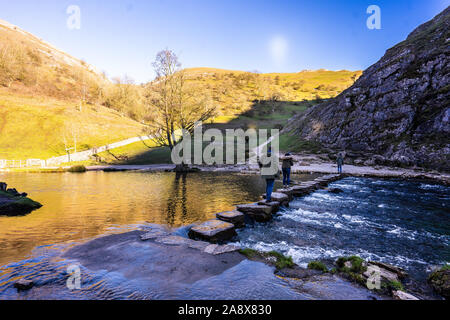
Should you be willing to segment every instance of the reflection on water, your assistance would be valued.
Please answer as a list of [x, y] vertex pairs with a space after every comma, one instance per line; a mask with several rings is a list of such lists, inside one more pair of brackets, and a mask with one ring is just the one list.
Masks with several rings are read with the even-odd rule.
[[[39, 246], [91, 238], [109, 232], [124, 231], [123, 227], [149, 223], [166, 224], [175, 227], [213, 218], [215, 213], [233, 209], [234, 205], [258, 200], [264, 189], [264, 181], [258, 176], [248, 176], [226, 173], [200, 173], [185, 175], [177, 175], [173, 173], [156, 173], [122, 172], [109, 173], [99, 172], [88, 172], [83, 174], [0, 173], [0, 180], [22, 192], [27, 192], [31, 198], [43, 204], [42, 208], [26, 216], [20, 217], [0, 217], [0, 265], [20, 260], [29, 255], [34, 247]], [[302, 175], [301, 180], [316, 176]]]

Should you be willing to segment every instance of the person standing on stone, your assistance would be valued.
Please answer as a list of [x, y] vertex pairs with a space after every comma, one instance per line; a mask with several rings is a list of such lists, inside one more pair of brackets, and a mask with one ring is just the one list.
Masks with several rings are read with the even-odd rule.
[[278, 159], [272, 159], [272, 151], [270, 147], [269, 147], [267, 152], [267, 156], [264, 158], [264, 161], [259, 161], [259, 166], [261, 169], [261, 174], [262, 178], [266, 181], [266, 202], [271, 202], [271, 197], [274, 187], [275, 179], [279, 177], [279, 172], [278, 161], [273, 161]]
[[344, 161], [343, 157], [341, 153], [339, 153], [336, 162], [337, 160], [338, 174], [342, 174], [342, 166], [344, 162]]
[[293, 158], [292, 158], [290, 153], [286, 153], [282, 160], [282, 164], [283, 182], [283, 187], [289, 187], [290, 183], [290, 178], [291, 168], [293, 165]]

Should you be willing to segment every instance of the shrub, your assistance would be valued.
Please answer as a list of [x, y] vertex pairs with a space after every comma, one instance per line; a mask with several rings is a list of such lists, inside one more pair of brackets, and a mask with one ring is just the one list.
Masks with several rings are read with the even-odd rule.
[[382, 288], [389, 289], [387, 290], [394, 291], [405, 291], [405, 290], [401, 282], [397, 281], [390, 281], [388, 282], [383, 282], [382, 284]]
[[87, 168], [83, 165], [78, 165], [70, 167], [67, 171], [69, 172], [76, 173], [82, 173], [87, 171]]
[[[367, 268], [364, 264], [365, 261], [361, 258], [357, 256], [353, 256], [349, 257], [343, 257], [339, 258], [336, 262], [337, 267], [338, 265], [338, 270], [344, 272], [349, 272], [360, 273], [364, 272], [368, 269]], [[348, 268], [345, 264], [347, 262], [351, 262], [352, 267]]]

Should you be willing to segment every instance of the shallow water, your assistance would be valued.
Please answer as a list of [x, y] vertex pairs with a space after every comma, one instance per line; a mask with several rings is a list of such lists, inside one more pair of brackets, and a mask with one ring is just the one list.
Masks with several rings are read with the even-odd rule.
[[[27, 192], [31, 198], [42, 203], [43, 207], [26, 216], [18, 217], [0, 217], [0, 265], [27, 258], [35, 247], [78, 241], [113, 232], [123, 232], [145, 223], [154, 223], [177, 227], [211, 219], [218, 212], [234, 209], [234, 205], [258, 200], [264, 189], [264, 181], [258, 176], [249, 176], [225, 173], [201, 173], [178, 176], [173, 173], [105, 172], [88, 172], [83, 174], [61, 173], [42, 174], [38, 173], [0, 173], [0, 181], [4, 181], [21, 192]], [[296, 178], [305, 180], [318, 175], [300, 175]]]
[[343, 193], [335, 194], [322, 190], [291, 202], [289, 209], [284, 209], [274, 221], [268, 224], [257, 224], [252, 228], [247, 228], [239, 231], [240, 243], [244, 246], [266, 251], [277, 250], [293, 257], [294, 261], [305, 268], [310, 260], [326, 260], [332, 268], [332, 261], [341, 256], [350, 255], [358, 255], [366, 259], [390, 263], [405, 268], [413, 278], [423, 281], [432, 265], [440, 265], [450, 261], [450, 188], [444, 186], [412, 181], [386, 180], [363, 178], [347, 178], [331, 184], [329, 188], [341, 188]]

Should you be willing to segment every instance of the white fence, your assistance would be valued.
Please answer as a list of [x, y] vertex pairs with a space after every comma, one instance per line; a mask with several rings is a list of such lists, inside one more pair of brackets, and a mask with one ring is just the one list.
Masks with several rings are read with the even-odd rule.
[[0, 169], [11, 168], [39, 167], [52, 167], [59, 166], [64, 163], [78, 161], [83, 161], [90, 160], [93, 155], [109, 150], [124, 146], [133, 143], [148, 140], [152, 137], [145, 136], [143, 137], [136, 137], [113, 143], [103, 146], [97, 148], [93, 148], [88, 150], [71, 154], [69, 160], [69, 155], [60, 156], [51, 158], [46, 160], [37, 159], [19, 160], [0, 160]]

